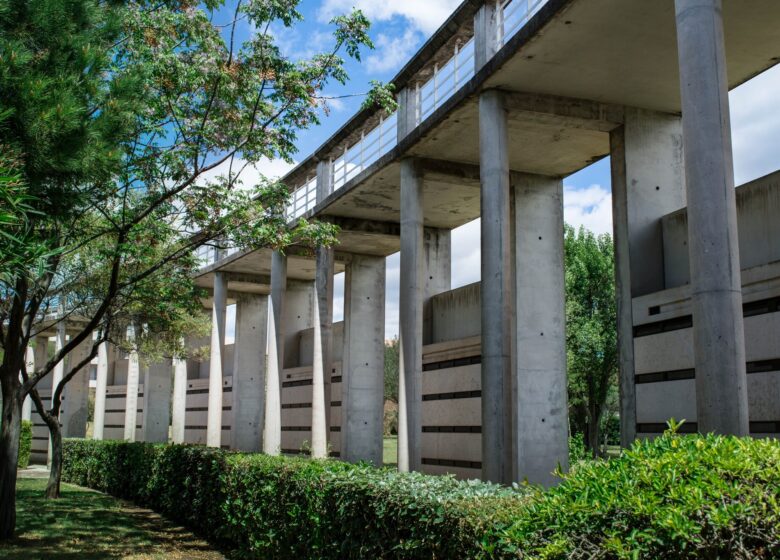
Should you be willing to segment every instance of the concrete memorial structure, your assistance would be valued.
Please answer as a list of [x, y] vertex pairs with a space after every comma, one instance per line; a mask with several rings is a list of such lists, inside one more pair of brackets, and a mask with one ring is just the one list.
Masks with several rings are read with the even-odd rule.
[[[780, 4], [772, 0], [675, 0], [553, 0], [492, 2], [464, 1], [394, 79], [400, 105], [394, 113], [362, 111], [282, 179], [294, 190], [287, 216], [325, 219], [341, 227], [338, 243], [331, 249], [289, 248], [284, 254], [265, 249], [219, 254], [205, 262], [195, 281], [211, 291], [212, 329], [210, 362], [163, 364], [169, 380], [155, 366], [142, 375], [123, 357], [106, 366], [103, 437], [162, 439], [162, 401], [150, 395], [173, 390], [172, 440], [272, 453], [300, 453], [381, 462], [385, 257], [400, 251], [400, 307], [399, 468], [509, 482], [522, 479], [553, 485], [553, 470], [568, 463], [563, 247], [563, 178], [606, 156], [611, 157], [623, 444], [660, 433], [668, 417], [686, 418], [685, 430], [757, 435], [780, 434], [780, 179], [776, 173], [734, 190], [727, 91], [776, 64], [780, 45]], [[451, 290], [450, 230], [481, 217], [481, 283]], [[333, 324], [333, 275], [345, 272], [344, 323]], [[125, 431], [117, 433], [112, 395], [124, 397], [131, 388]], [[237, 304], [236, 343], [225, 345], [225, 307]]]

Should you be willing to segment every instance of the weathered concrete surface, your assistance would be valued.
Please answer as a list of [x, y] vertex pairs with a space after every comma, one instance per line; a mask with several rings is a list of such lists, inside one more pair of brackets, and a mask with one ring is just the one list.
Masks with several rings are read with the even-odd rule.
[[[88, 412], [89, 380], [90, 364], [83, 366], [67, 384], [63, 393], [62, 405], [60, 416], [63, 437], [69, 437], [82, 438], [86, 436]], [[92, 337], [89, 336], [71, 352], [68, 358], [68, 371], [75, 367], [88, 356], [93, 344]]]
[[167, 443], [169, 434], [171, 394], [172, 372], [172, 364], [170, 359], [165, 359], [144, 366], [144, 413], [142, 427], [142, 442]]
[[418, 162], [412, 159], [406, 159], [401, 161], [401, 243], [399, 299], [399, 379], [398, 438], [398, 469], [403, 472], [419, 470], [421, 463], [421, 402], [423, 326], [423, 293], [426, 275], [423, 232], [423, 178]]
[[511, 320], [513, 313], [510, 261], [511, 255], [510, 222], [510, 190], [507, 135], [507, 119], [501, 92], [491, 90], [480, 95], [481, 217], [482, 333], [482, 399], [485, 404], [482, 408], [482, 472], [484, 480], [507, 483], [512, 481], [511, 440]]
[[283, 363], [285, 336], [284, 338], [284, 303], [287, 284], [287, 259], [285, 255], [275, 251], [272, 258], [271, 275], [271, 288], [270, 307], [268, 315], [267, 375], [266, 382], [264, 427], [263, 436], [263, 452], [270, 455], [279, 455], [281, 448], [281, 376], [284, 368]]
[[106, 391], [108, 380], [109, 358], [109, 351], [108, 342], [104, 342], [99, 346], [98, 353], [98, 359], [96, 377], [95, 403], [94, 410], [93, 439], [101, 441], [104, 437], [104, 433], [106, 402]]
[[[332, 358], [332, 333], [334, 252], [332, 248], [321, 247], [316, 249], [317, 273], [315, 280], [315, 298], [313, 324], [312, 373], [312, 399], [311, 422], [312, 432], [311, 453], [314, 458], [324, 458], [328, 456], [328, 443], [330, 432], [331, 384]], [[300, 352], [300, 337], [298, 343]]]
[[675, 0], [676, 11], [687, 193], [694, 339], [696, 363], [697, 412], [699, 431], [739, 435], [749, 434], [746, 370], [739, 253], [726, 61], [721, 0]]
[[633, 108], [625, 108], [625, 125], [611, 133], [611, 162], [613, 217], [613, 234], [615, 246], [615, 269], [617, 301], [621, 416], [621, 444], [626, 447], [634, 441], [636, 428], [636, 405], [634, 381], [634, 364], [632, 298], [664, 288], [664, 247], [660, 217], [685, 205], [685, 184], [682, 147], [682, 129], [679, 117]]
[[216, 272], [214, 279], [211, 338], [210, 347], [209, 378], [209, 391], [207, 425], [207, 447], [220, 447], [222, 431], [222, 392], [224, 372], [224, 354], [226, 319], [227, 295], [227, 283], [224, 272]]
[[345, 280], [345, 336], [344, 340], [342, 396], [344, 415], [342, 422], [342, 458], [351, 462], [365, 460], [377, 465], [382, 465], [383, 442], [382, 437], [383, 423], [385, 288], [385, 258], [354, 255], [348, 268]]
[[565, 471], [568, 467], [568, 423], [564, 257], [563, 188], [561, 179], [521, 174], [512, 174], [515, 225], [516, 357], [516, 436], [515, 448], [517, 469], [516, 479], [549, 486], [558, 480], [553, 473], [559, 467]]
[[268, 314], [268, 296], [261, 295], [245, 294], [238, 300], [236, 310], [234, 356], [234, 363], [232, 379], [232, 409], [233, 415], [232, 432], [232, 447], [242, 451], [253, 452], [262, 450], [263, 421], [265, 412], [265, 385]]

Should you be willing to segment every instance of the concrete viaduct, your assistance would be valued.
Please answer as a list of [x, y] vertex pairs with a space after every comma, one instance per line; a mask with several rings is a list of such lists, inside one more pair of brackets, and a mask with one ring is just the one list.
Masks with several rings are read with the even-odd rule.
[[[196, 278], [209, 291], [213, 323], [209, 362], [138, 366], [137, 356], [111, 361], [103, 351], [98, 366], [96, 437], [167, 441], [168, 403], [172, 393], [172, 440], [274, 453], [299, 451], [306, 441], [313, 456], [382, 462], [385, 257], [400, 251], [400, 382], [398, 468], [508, 482], [524, 479], [550, 485], [554, 468], [568, 462], [563, 242], [563, 178], [606, 156], [611, 156], [619, 340], [622, 436], [624, 444], [660, 432], [668, 416], [686, 417], [692, 430], [744, 435], [780, 433], [780, 312], [780, 225], [780, 180], [776, 174], [735, 190], [727, 92], [780, 61], [780, 4], [774, 0], [513, 0], [505, 2], [466, 0], [395, 77], [399, 106], [394, 114], [362, 110], [282, 180], [294, 190], [288, 216], [323, 219], [340, 225], [339, 244], [329, 249], [256, 250], [213, 255]], [[481, 284], [450, 290], [450, 230], [481, 217]], [[333, 324], [333, 276], [345, 271], [344, 322]], [[235, 344], [225, 346], [225, 309], [230, 302], [237, 305]]]

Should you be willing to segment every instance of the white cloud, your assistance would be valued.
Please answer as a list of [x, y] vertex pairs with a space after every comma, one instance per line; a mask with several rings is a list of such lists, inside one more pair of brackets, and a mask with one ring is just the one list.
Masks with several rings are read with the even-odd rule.
[[371, 22], [380, 21], [388, 21], [396, 17], [402, 17], [408, 20], [414, 28], [428, 35], [434, 32], [446, 19], [460, 3], [461, 0], [324, 0], [318, 14], [320, 20], [326, 22], [336, 15], [347, 13], [353, 8], [361, 9]]
[[568, 186], [564, 186], [564, 218], [567, 223], [577, 228], [583, 226], [597, 234], [606, 233], [612, 233], [612, 208], [611, 191], [607, 188], [600, 185], [592, 185], [586, 188], [579, 189]]
[[[241, 173], [239, 177], [241, 181], [241, 188], [246, 189], [254, 188], [260, 181], [264, 177], [271, 179], [281, 178], [297, 164], [295, 162], [289, 163], [281, 159], [268, 160], [264, 158], [256, 164], [246, 166]], [[227, 175], [231, 169], [230, 160], [227, 160], [220, 165], [209, 171], [202, 174], [198, 183], [203, 184], [222, 175]], [[232, 169], [234, 173], [241, 169], [246, 161], [237, 157], [233, 162]]]
[[780, 143], [777, 138], [780, 133], [780, 64], [730, 92], [730, 101], [734, 163], [736, 184], [739, 185], [772, 172], [780, 168]]
[[366, 63], [368, 72], [373, 73], [378, 73], [393, 70], [398, 70], [415, 52], [420, 41], [420, 36], [413, 28], [407, 28], [402, 36], [391, 36], [383, 33], [379, 34], [375, 42], [376, 50], [371, 55], [366, 58]]

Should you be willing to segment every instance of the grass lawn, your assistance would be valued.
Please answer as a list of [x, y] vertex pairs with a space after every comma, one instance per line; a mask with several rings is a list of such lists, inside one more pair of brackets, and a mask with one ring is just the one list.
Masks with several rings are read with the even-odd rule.
[[186, 530], [149, 511], [101, 493], [66, 484], [62, 485], [62, 499], [49, 502], [42, 497], [46, 479], [19, 478], [17, 489], [17, 536], [11, 543], [0, 546], [0, 559], [46, 560], [51, 559], [124, 559], [141, 560], [162, 559], [223, 560], [223, 555], [209, 547], [207, 543]]
[[384, 465], [389, 466], [393, 466], [397, 465], [397, 436], [384, 436], [383, 445], [383, 459]]

